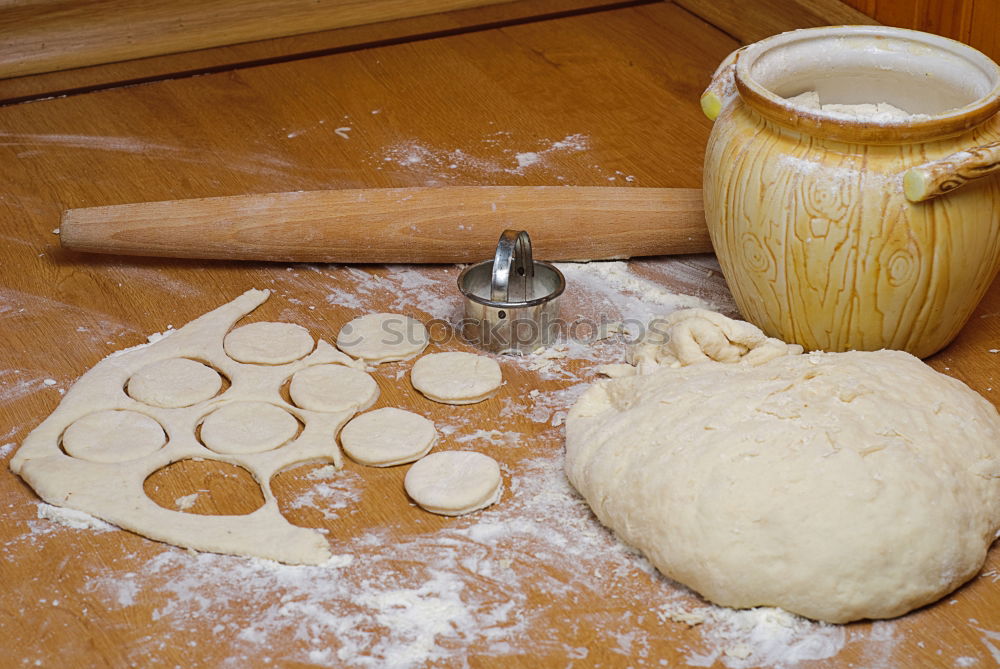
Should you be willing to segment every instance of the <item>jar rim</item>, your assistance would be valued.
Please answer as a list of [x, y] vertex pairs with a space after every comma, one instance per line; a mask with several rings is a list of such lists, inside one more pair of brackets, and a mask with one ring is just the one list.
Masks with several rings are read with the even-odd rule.
[[[736, 62], [735, 81], [740, 97], [760, 114], [782, 126], [840, 141], [879, 144], [887, 144], [944, 138], [962, 133], [986, 121], [1000, 110], [1000, 66], [980, 51], [959, 41], [919, 31], [882, 26], [850, 25], [800, 29], [774, 35], [741, 49]], [[920, 115], [915, 118], [886, 120], [851, 118], [844, 115], [802, 108], [776, 93], [754, 76], [754, 67], [764, 58], [786, 48], [808, 41], [820, 42], [831, 39], [867, 38], [874, 44], [891, 44], [891, 40], [924, 48], [957, 61], [964, 61], [992, 83], [991, 87], [977, 98], [961, 106], [937, 113]]]

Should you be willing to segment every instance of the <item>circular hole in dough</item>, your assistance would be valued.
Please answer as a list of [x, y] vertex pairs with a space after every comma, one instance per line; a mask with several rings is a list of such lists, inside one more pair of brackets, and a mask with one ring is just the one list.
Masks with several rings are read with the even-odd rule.
[[372, 377], [363, 371], [337, 364], [322, 364], [306, 368], [295, 373], [292, 377], [289, 388], [289, 396], [294, 404], [303, 409], [322, 412], [332, 412], [348, 410], [363, 411], [373, 405], [379, 396], [380, 392], [378, 385]]
[[389, 407], [362, 414], [345, 425], [340, 434], [340, 441], [344, 450], [352, 459], [361, 464], [382, 467], [408, 463], [423, 457], [434, 445], [438, 436], [433, 422], [415, 413]]
[[225, 454], [239, 454], [263, 452], [280, 447], [295, 437], [299, 431], [299, 421], [286, 410], [267, 402], [253, 401], [227, 403], [208, 415], [201, 424], [200, 437], [205, 446], [214, 451]]
[[347, 354], [374, 364], [411, 358], [423, 351], [429, 341], [428, 332], [422, 323], [408, 316], [386, 313], [376, 313], [359, 317], [344, 325], [338, 335], [336, 344], [340, 350]]
[[221, 389], [223, 381], [221, 375], [214, 369], [200, 362], [184, 358], [171, 358], [147, 365], [134, 373], [127, 383], [126, 389], [129, 396], [148, 405], [164, 408], [176, 408], [189, 406], [214, 397]]
[[462, 352], [445, 352], [426, 355], [415, 362], [411, 371], [411, 381], [414, 388], [433, 401], [455, 405], [472, 404], [482, 401], [493, 395], [502, 385], [502, 375], [500, 365], [493, 358]]
[[170, 510], [198, 515], [233, 516], [250, 514], [259, 509], [265, 504], [263, 492], [252, 473], [243, 467], [210, 459], [183, 459], [156, 470], [143, 481], [143, 488], [147, 497], [159, 506]]
[[140, 458], [160, 449], [168, 441], [161, 425], [154, 419], [141, 413], [127, 410], [102, 410], [87, 415], [73, 422], [63, 434], [62, 445], [65, 452], [74, 457], [92, 462], [105, 463], [123, 462]]
[[491, 457], [473, 451], [445, 451], [432, 454], [420, 460], [411, 467], [405, 476], [404, 485], [407, 494], [420, 506], [426, 510], [439, 515], [456, 516], [482, 509], [498, 501], [501, 494], [502, 480], [498, 463]]
[[313, 350], [315, 343], [307, 329], [296, 324], [279, 322], [256, 322], [232, 330], [224, 339], [224, 351], [236, 361], [245, 363], [275, 365], [289, 363], [304, 357]]

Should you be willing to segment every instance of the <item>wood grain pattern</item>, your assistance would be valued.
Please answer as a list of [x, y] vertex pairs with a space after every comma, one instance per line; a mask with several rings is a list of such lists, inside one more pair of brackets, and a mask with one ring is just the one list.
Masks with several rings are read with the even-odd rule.
[[1000, 62], [1000, 23], [1000, 3], [981, 0], [972, 3], [972, 14], [969, 24], [969, 30], [968, 43], [982, 51], [996, 61]]
[[878, 22], [838, 0], [758, 0], [750, 3], [737, 0], [673, 0], [679, 5], [717, 27], [743, 44], [748, 44], [789, 29], [793, 26], [799, 28], [844, 24], [870, 24]]
[[883, 24], [935, 33], [964, 42], [980, 50], [995, 60], [1000, 60], [1000, 22], [1000, 8], [994, 0], [844, 0], [846, 4]]
[[425, 39], [453, 31], [469, 31], [532, 20], [598, 10], [607, 5], [607, 0], [515, 0], [444, 13], [315, 32], [297, 35], [142, 58], [11, 78], [0, 78], [0, 103], [9, 103], [83, 92], [95, 89], [188, 76], [348, 50], [369, 48], [401, 41]]
[[190, 258], [259, 260], [296, 262], [381, 263], [469, 263], [491, 257], [501, 233], [509, 228], [529, 231], [537, 254], [551, 260], [591, 260], [712, 251], [703, 217], [701, 190], [609, 187], [474, 187], [332, 190], [130, 204], [67, 211], [62, 217], [60, 238], [64, 248], [86, 252]]
[[0, 32], [6, 36], [0, 44], [0, 77], [6, 78], [240, 43], [472, 7], [498, 0], [422, 0], [418, 2], [395, 0], [328, 0], [322, 3], [311, 0], [283, 0], [277, 3], [260, 0], [186, 0], [170, 2], [130, 2], [126, 0], [90, 0], [83, 2], [37, 0], [0, 5]]
[[[53, 409], [72, 380], [113, 350], [143, 343], [148, 334], [182, 324], [252, 286], [276, 292], [253, 319], [296, 322], [328, 340], [352, 317], [374, 310], [406, 311], [425, 319], [444, 319], [462, 304], [453, 287], [457, 268], [270, 264], [86, 256], [62, 250], [54, 233], [64, 209], [130, 202], [316, 189], [458, 185], [559, 185], [699, 188], [708, 125], [696, 102], [716, 64], [739, 44], [718, 29], [667, 2], [215, 74], [1, 108], [0, 258], [5, 269], [0, 304], [5, 346], [0, 347], [0, 452], [5, 463], [28, 431]], [[409, 505], [401, 489], [405, 468], [372, 469], [350, 463], [333, 479], [308, 464], [280, 473], [269, 483], [290, 522], [327, 531], [333, 549], [352, 563], [319, 571], [283, 571], [242, 560], [186, 553], [123, 531], [75, 530], [37, 517], [37, 496], [6, 469], [0, 473], [4, 591], [0, 598], [0, 664], [79, 666], [313, 666], [376, 665], [428, 646], [437, 654], [428, 663], [444, 667], [680, 666], [710, 656], [722, 665], [724, 643], [708, 636], [712, 624], [693, 627], [657, 617], [662, 605], [699, 606], [701, 601], [642, 568], [560, 487], [562, 436], [558, 413], [593, 376], [592, 365], [622, 353], [616, 342], [578, 349], [545, 374], [524, 360], [502, 359], [506, 384], [496, 397], [464, 410], [436, 405], [411, 389], [405, 365], [385, 365], [373, 372], [382, 392], [377, 406], [406, 406], [445, 427], [438, 449], [475, 448], [503, 462], [507, 494], [491, 514], [458, 520], [434, 517]], [[994, 549], [982, 574], [949, 599], [895, 621], [847, 626], [839, 654], [808, 664], [814, 667], [953, 665], [961, 657], [989, 666], [998, 616], [1000, 554]], [[613, 285], [613, 270], [601, 281], [572, 281], [564, 297], [564, 317], [621, 320], [617, 308], [637, 304], [637, 290], [656, 287], [649, 309], [670, 309], [669, 290], [700, 296], [731, 314], [734, 308], [712, 258], [690, 256], [628, 262], [631, 290]], [[1000, 284], [995, 284], [956, 341], [930, 364], [999, 402]], [[168, 506], [195, 490], [216, 489], [209, 473], [178, 467], [152, 481], [150, 495]], [[204, 494], [205, 511], [239, 513], [241, 500]], [[456, 614], [441, 628], [420, 625], [438, 618], [406, 601]], [[399, 597], [377, 618], [367, 604], [389, 592]], [[441, 337], [428, 350], [469, 350], [461, 342]], [[517, 153], [539, 152], [540, 162], [521, 168]], [[346, 140], [330, 128], [351, 126]]]

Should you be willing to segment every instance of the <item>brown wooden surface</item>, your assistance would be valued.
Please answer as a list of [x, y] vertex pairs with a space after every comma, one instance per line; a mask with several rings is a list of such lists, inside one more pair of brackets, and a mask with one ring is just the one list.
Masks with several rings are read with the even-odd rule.
[[370, 23], [333, 30], [326, 30], [285, 37], [207, 48], [54, 71], [41, 74], [0, 79], [0, 103], [45, 98], [119, 85], [212, 72], [340, 51], [360, 49], [407, 40], [425, 39], [457, 31], [472, 31], [500, 25], [601, 9], [611, 4], [606, 0], [517, 0], [436, 14], [419, 16], [374, 24]]
[[385, 21], [472, 7], [498, 1], [493, 0], [282, 0], [147, 0], [138, 3], [126, 0], [28, 0], [20, 2], [5, 2], [0, 7], [0, 78], [15, 77], [115, 62]]
[[[450, 317], [458, 307], [454, 267], [410, 268], [148, 260], [61, 251], [55, 233], [63, 209], [129, 202], [329, 188], [465, 185], [549, 185], [698, 187], [708, 126], [697, 99], [716, 64], [739, 42], [677, 4], [656, 3], [45, 101], [0, 108], [0, 154], [5, 186], [0, 195], [3, 345], [0, 349], [0, 441], [4, 462], [77, 376], [114, 350], [144, 342], [147, 335], [184, 323], [251, 287], [272, 288], [274, 295], [251, 319], [296, 321], [329, 341], [350, 318], [375, 309], [403, 311], [425, 319]], [[318, 495], [314, 464], [286, 472], [270, 483], [291, 522], [328, 529], [334, 553], [353, 556], [350, 566], [320, 572], [256, 566], [249, 560], [191, 554], [121, 531], [75, 530], [37, 518], [37, 497], [6, 469], [0, 475], [2, 577], [0, 666], [387, 666], [422, 648], [426, 666], [682, 666], [718, 646], [709, 624], [691, 628], [655, 615], [665, 602], [699, 605], [696, 597], [648, 573], [557, 486], [562, 440], [559, 416], [598, 359], [619, 359], [622, 345], [612, 341], [576, 349], [546, 373], [524, 360], [502, 360], [506, 383], [498, 397], [462, 410], [433, 404], [411, 390], [404, 363], [379, 366], [380, 406], [403, 406], [430, 416], [443, 430], [440, 448], [476, 448], [503, 462], [507, 493], [487, 514], [454, 520], [431, 516], [407, 504], [400, 485], [406, 468], [372, 469], [348, 463], [336, 484], [357, 495]], [[849, 625], [839, 654], [804, 667], [992, 666], [1000, 632], [1000, 558], [992, 551], [982, 575], [944, 601], [893, 622]], [[1000, 313], [1000, 285], [996, 282], [956, 342], [930, 362], [996, 402], [1000, 389]], [[162, 505], [201, 490], [196, 513], [235, 512], [255, 505], [245, 479], [187, 462], [149, 481], [147, 491]], [[733, 312], [711, 257], [631, 261], [630, 275]], [[619, 317], [640, 308], [634, 288], [572, 268], [563, 313], [568, 318]], [[456, 605], [456, 596], [495, 637], [486, 638], [459, 615], [419, 637], [420, 625]], [[381, 605], [386, 618], [371, 617], [372, 591], [419, 596]], [[454, 340], [436, 340], [430, 351], [467, 348]], [[647, 303], [651, 312], [675, 304], [663, 295]], [[539, 162], [525, 166], [517, 154], [538, 152]], [[497, 440], [476, 436], [479, 430], [499, 430]], [[441, 582], [459, 584], [458, 595], [439, 588]], [[347, 140], [333, 130], [350, 126]], [[738, 660], [716, 656], [718, 666]]]
[[970, 44], [995, 60], [1000, 61], [1000, 4], [995, 0], [845, 0], [846, 4], [887, 25], [935, 33]]
[[862, 13], [836, 0], [755, 0], [751, 3], [738, 0], [675, 0], [677, 4], [706, 20], [743, 44], [754, 42], [771, 35], [791, 29], [846, 24], [869, 24], [877, 22]]

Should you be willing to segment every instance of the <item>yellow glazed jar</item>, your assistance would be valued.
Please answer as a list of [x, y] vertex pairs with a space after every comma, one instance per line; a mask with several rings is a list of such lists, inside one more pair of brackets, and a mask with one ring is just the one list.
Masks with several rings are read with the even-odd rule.
[[[706, 152], [704, 179], [705, 210], [709, 231], [725, 276], [743, 316], [771, 335], [813, 349], [833, 351], [898, 348], [926, 358], [949, 343], [964, 325], [1000, 268], [1000, 67], [983, 54], [959, 42], [920, 32], [877, 26], [842, 26], [791, 31], [741, 48], [722, 63], [702, 100], [702, 108], [715, 121]], [[879, 121], [811, 109], [785, 98], [815, 90], [823, 103], [852, 104], [886, 102], [912, 113], [908, 119]]]

